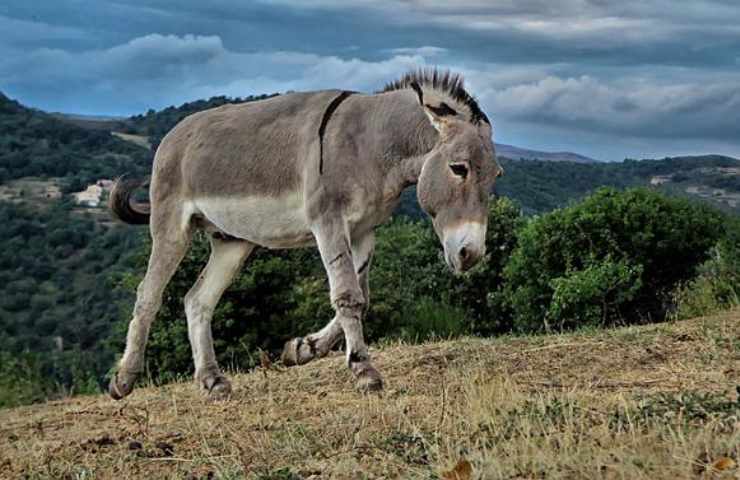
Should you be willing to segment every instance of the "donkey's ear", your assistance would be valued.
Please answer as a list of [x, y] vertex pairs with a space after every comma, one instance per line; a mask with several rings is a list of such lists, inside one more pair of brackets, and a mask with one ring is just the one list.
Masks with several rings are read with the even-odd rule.
[[448, 127], [451, 122], [457, 119], [459, 115], [457, 111], [444, 102], [441, 102], [439, 105], [423, 104], [423, 107], [433, 126], [441, 133]]

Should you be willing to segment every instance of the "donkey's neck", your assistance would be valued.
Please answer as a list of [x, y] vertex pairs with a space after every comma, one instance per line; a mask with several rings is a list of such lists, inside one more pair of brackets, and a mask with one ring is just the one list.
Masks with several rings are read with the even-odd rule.
[[418, 181], [425, 157], [434, 147], [437, 141], [437, 133], [429, 123], [428, 119], [424, 117], [421, 124], [416, 126], [410, 133], [411, 137], [416, 145], [414, 149], [409, 151], [410, 156], [400, 159], [399, 166], [406, 185], [415, 185]]
[[394, 152], [388, 160], [387, 170], [388, 174], [398, 180], [401, 188], [417, 183], [423, 164], [424, 157], [433, 149], [438, 140], [438, 134], [419, 104], [417, 96], [411, 89], [384, 94], [393, 98], [394, 108], [391, 109], [390, 128], [384, 129], [388, 133], [387, 144], [388, 151]]

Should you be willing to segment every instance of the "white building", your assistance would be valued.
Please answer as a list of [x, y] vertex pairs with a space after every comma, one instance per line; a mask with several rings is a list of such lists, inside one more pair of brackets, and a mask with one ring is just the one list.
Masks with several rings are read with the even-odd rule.
[[109, 192], [112, 188], [114, 184], [113, 180], [101, 179], [94, 184], [88, 186], [87, 189], [81, 192], [77, 192], [72, 194], [75, 199], [75, 202], [79, 205], [83, 205], [91, 207], [96, 207], [100, 206], [104, 192]]

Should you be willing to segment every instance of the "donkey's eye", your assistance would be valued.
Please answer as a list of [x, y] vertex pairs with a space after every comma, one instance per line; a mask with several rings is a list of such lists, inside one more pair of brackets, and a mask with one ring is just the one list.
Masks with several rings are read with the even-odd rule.
[[459, 163], [455, 163], [457, 164], [451, 164], [450, 167], [454, 175], [458, 176], [464, 179], [467, 177], [468, 173], [468, 169], [467, 165]]

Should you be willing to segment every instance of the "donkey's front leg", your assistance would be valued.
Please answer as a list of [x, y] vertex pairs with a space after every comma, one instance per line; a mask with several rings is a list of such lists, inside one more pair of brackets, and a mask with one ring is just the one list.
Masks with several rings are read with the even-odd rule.
[[339, 323], [345, 335], [347, 362], [356, 378], [358, 389], [362, 391], [381, 390], [383, 385], [381, 376], [371, 363], [367, 347], [363, 339], [362, 318], [366, 303], [366, 299], [359, 282], [349, 238], [342, 222], [321, 224], [314, 232], [330, 284], [330, 298], [337, 315], [335, 320]]
[[[285, 366], [303, 365], [315, 359], [325, 357], [341, 339], [344, 333], [337, 314], [330, 322], [319, 331], [303, 337], [294, 338], [285, 343], [281, 358]], [[369, 272], [375, 244], [374, 234], [370, 232], [356, 240], [354, 238], [351, 246], [353, 261], [358, 277], [358, 282], [362, 291], [365, 304], [365, 314], [369, 305]]]

